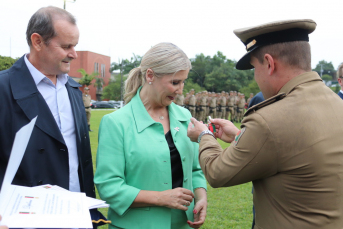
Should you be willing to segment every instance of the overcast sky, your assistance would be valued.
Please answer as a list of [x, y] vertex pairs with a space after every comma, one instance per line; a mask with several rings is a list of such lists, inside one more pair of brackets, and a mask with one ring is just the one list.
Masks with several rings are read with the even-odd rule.
[[[110, 56], [112, 62], [118, 62], [119, 58], [130, 58], [134, 54], [142, 56], [150, 47], [160, 42], [172, 42], [185, 51], [190, 59], [201, 53], [212, 56], [218, 51], [223, 52], [226, 57], [233, 60], [238, 60], [245, 52], [245, 48], [238, 38], [233, 34], [233, 30], [278, 20], [295, 19], [313, 19], [317, 24], [317, 28], [310, 36], [310, 42], [312, 49], [312, 68], [321, 60], [331, 61], [336, 69], [343, 60], [343, 0], [328, 0], [324, 1], [306, 0], [210, 0], [175, 0], [171, 1], [155, 0], [76, 0], [75, 4], [68, 1], [66, 9], [76, 17], [80, 33], [80, 40], [75, 50], [82, 51], [90, 51]], [[52, 5], [63, 8], [63, 0], [1, 0], [0, 13], [0, 55], [4, 56], [19, 57], [29, 51], [25, 36], [27, 24], [31, 16], [41, 7]]]

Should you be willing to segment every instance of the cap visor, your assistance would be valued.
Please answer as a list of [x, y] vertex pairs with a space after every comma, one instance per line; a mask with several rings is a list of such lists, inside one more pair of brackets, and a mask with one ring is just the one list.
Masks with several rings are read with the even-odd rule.
[[250, 53], [252, 50], [248, 52], [236, 63], [236, 69], [241, 70], [247, 70], [255, 68], [250, 64]]

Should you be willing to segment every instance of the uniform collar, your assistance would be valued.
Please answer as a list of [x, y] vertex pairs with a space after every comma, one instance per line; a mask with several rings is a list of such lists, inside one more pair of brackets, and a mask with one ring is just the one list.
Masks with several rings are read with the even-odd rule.
[[313, 81], [322, 81], [322, 80], [318, 74], [319, 73], [315, 72], [311, 71], [312, 72], [306, 72], [299, 75], [295, 77], [286, 83], [280, 90], [278, 94], [280, 94], [285, 93], [286, 95], [290, 93], [294, 88], [304, 83], [310, 82]]
[[[141, 132], [148, 127], [158, 122], [154, 121], [148, 113], [146, 109], [143, 104], [139, 94], [141, 90], [141, 86], [137, 91], [136, 95], [134, 96], [130, 102], [131, 104], [134, 119], [136, 123], [137, 131]], [[179, 107], [173, 103], [171, 103], [168, 107], [169, 118], [171, 123], [171, 120], [177, 120], [181, 122], [183, 121], [187, 121], [190, 119], [189, 118], [185, 113], [181, 111]]]

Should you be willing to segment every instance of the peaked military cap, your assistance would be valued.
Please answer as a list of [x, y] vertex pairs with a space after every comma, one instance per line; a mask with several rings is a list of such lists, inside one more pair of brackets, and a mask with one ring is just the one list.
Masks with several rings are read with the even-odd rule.
[[241, 70], [245, 70], [254, 68], [250, 63], [250, 53], [260, 47], [273, 44], [280, 43], [296, 41], [309, 41], [308, 34], [312, 33], [316, 29], [316, 24], [313, 20], [309, 19], [301, 19], [299, 20], [289, 20], [277, 21], [269, 23], [256, 26], [250, 27], [234, 30], [235, 35], [241, 40], [246, 47], [247, 53], [236, 63], [236, 68]]

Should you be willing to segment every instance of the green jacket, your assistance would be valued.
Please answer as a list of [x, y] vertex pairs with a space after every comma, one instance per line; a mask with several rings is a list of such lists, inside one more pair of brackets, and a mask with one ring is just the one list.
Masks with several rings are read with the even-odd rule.
[[[130, 206], [138, 194], [140, 190], [161, 191], [172, 189], [172, 180], [169, 148], [164, 133], [162, 124], [153, 120], [146, 110], [139, 96], [140, 88], [137, 93], [128, 104], [119, 110], [104, 116], [101, 122], [99, 132], [99, 143], [97, 155], [97, 167], [94, 180], [101, 198], [106, 201], [110, 206], [108, 216], [114, 226], [125, 228], [148, 228], [169, 229], [171, 224], [171, 209], [164, 207], [154, 207], [130, 208]], [[193, 191], [195, 189], [199, 187], [206, 188], [206, 181], [200, 167], [198, 160], [198, 144], [191, 142], [187, 136], [187, 129], [191, 116], [189, 111], [172, 103], [168, 108], [170, 123], [170, 129], [175, 145], [179, 151], [182, 163], [184, 178], [183, 187]], [[194, 200], [186, 213], [189, 220], [193, 221], [193, 216]]]

